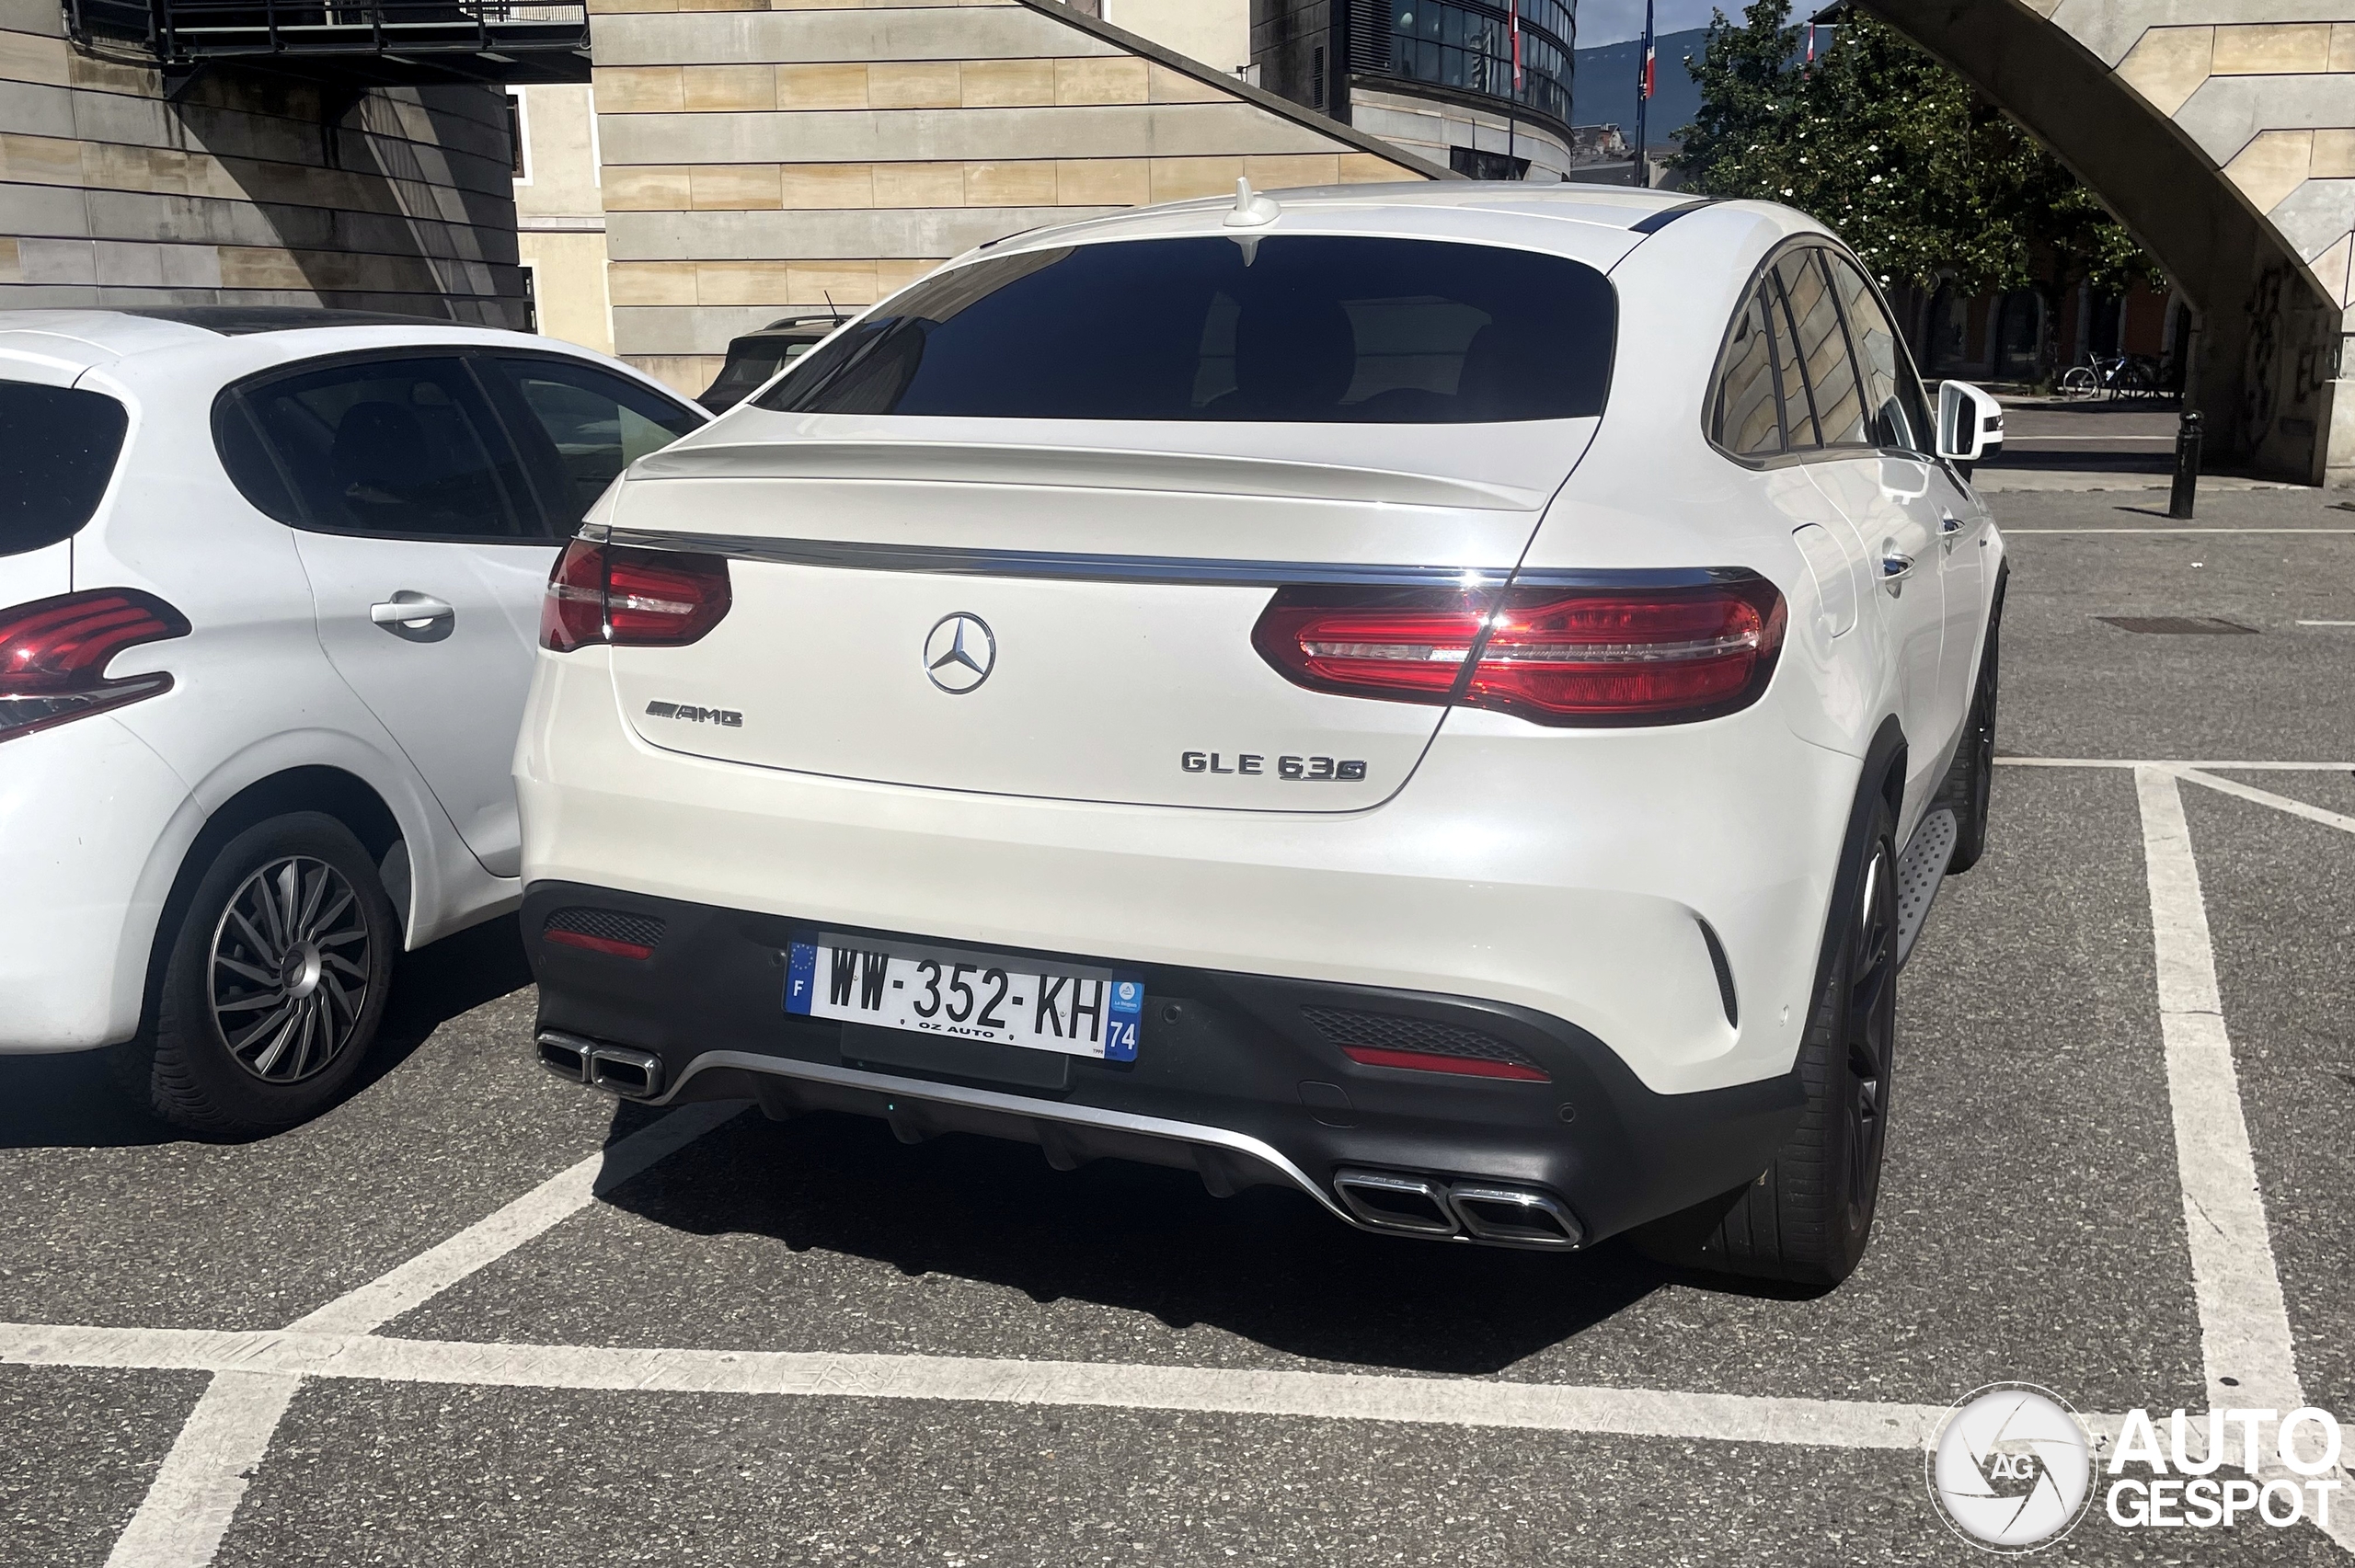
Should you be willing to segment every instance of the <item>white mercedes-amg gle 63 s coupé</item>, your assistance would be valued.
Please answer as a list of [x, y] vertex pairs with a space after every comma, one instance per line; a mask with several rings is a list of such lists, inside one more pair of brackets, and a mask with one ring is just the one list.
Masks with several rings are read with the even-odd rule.
[[542, 1059], [563, 1075], [641, 1102], [753, 1097], [776, 1116], [818, 1108], [883, 1117], [905, 1139], [959, 1130], [1035, 1142], [1057, 1167], [1110, 1155], [1195, 1168], [1212, 1193], [1283, 1183], [1354, 1225], [1401, 1235], [1572, 1251], [1619, 1233], [1687, 1265], [1826, 1286], [1856, 1265], [1874, 1214], [1892, 1088], [1896, 979], [1940, 878], [1979, 857], [1988, 808], [2004, 545], [1964, 467], [2001, 440], [2001, 411], [1978, 389], [1948, 383], [1933, 411], [1872, 279], [1830, 233], [1795, 211], [1648, 193], [1453, 183], [1311, 189], [1143, 210], [984, 245], [850, 323], [737, 409], [624, 472], [555, 567], [516, 767]]

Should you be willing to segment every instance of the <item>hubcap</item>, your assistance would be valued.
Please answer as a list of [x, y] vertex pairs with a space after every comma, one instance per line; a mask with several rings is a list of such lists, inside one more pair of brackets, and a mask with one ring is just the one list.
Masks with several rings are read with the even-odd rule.
[[257, 869], [237, 887], [217, 922], [212, 944], [209, 982], [213, 1023], [232, 1056], [245, 1070], [267, 1082], [290, 1083], [314, 1075], [337, 1059], [350, 1043], [368, 999], [369, 938], [362, 907], [349, 881], [330, 864], [308, 856], [287, 856]]
[[1851, 1230], [1862, 1229], [1873, 1210], [1886, 1132], [1890, 1070], [1893, 1054], [1896, 910], [1889, 847], [1882, 841], [1868, 864], [1853, 928], [1845, 1027], [1849, 1090], [1845, 1132], [1850, 1172], [1848, 1221]]

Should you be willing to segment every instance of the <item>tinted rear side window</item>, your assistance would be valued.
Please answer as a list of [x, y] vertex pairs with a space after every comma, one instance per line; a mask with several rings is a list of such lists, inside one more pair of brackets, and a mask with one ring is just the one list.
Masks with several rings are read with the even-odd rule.
[[27, 553], [68, 539], [88, 521], [103, 496], [121, 450], [127, 429], [127, 410], [115, 399], [92, 392], [0, 380], [0, 556]]
[[[285, 517], [286, 487], [267, 483], [246, 492], [258, 508], [302, 526], [328, 531], [401, 536], [511, 538], [539, 533], [537, 514], [503, 433], [457, 357], [348, 361], [244, 387], [242, 398], [278, 470], [290, 479], [299, 517]], [[222, 452], [233, 479], [267, 478], [247, 454], [231, 445]]]
[[1099, 244], [988, 259], [924, 280], [810, 357], [758, 401], [783, 411], [1078, 419], [1427, 424], [1563, 418], [1600, 415], [1607, 391], [1615, 328], [1615, 295], [1601, 272], [1561, 257], [1466, 244], [1351, 236], [1191, 237]]
[[1717, 444], [1742, 457], [1766, 457], [1784, 451], [1781, 407], [1776, 381], [1776, 345], [1770, 322], [1775, 313], [1767, 285], [1762, 283], [1752, 293], [1729, 330], [1713, 405], [1711, 436]]

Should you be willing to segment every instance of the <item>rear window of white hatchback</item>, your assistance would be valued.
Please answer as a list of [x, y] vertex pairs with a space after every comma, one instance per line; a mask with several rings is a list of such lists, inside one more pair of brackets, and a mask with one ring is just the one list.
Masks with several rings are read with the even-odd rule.
[[1563, 257], [1473, 244], [1358, 236], [1223, 235], [1100, 243], [987, 258], [922, 280], [804, 359], [754, 404], [786, 412], [1016, 418], [1405, 424], [1448, 424], [1597, 417], [1608, 394], [1616, 318], [1614, 292], [1600, 271]]

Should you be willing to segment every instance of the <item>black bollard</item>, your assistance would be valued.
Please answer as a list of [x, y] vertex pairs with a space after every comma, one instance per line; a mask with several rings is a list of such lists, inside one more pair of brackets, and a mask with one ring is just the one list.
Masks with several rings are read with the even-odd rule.
[[2195, 493], [2200, 472], [2202, 442], [2202, 416], [2196, 410], [2186, 409], [2181, 416], [2175, 449], [2175, 465], [2171, 498], [2167, 515], [2170, 519], [2189, 520], [2194, 516]]

